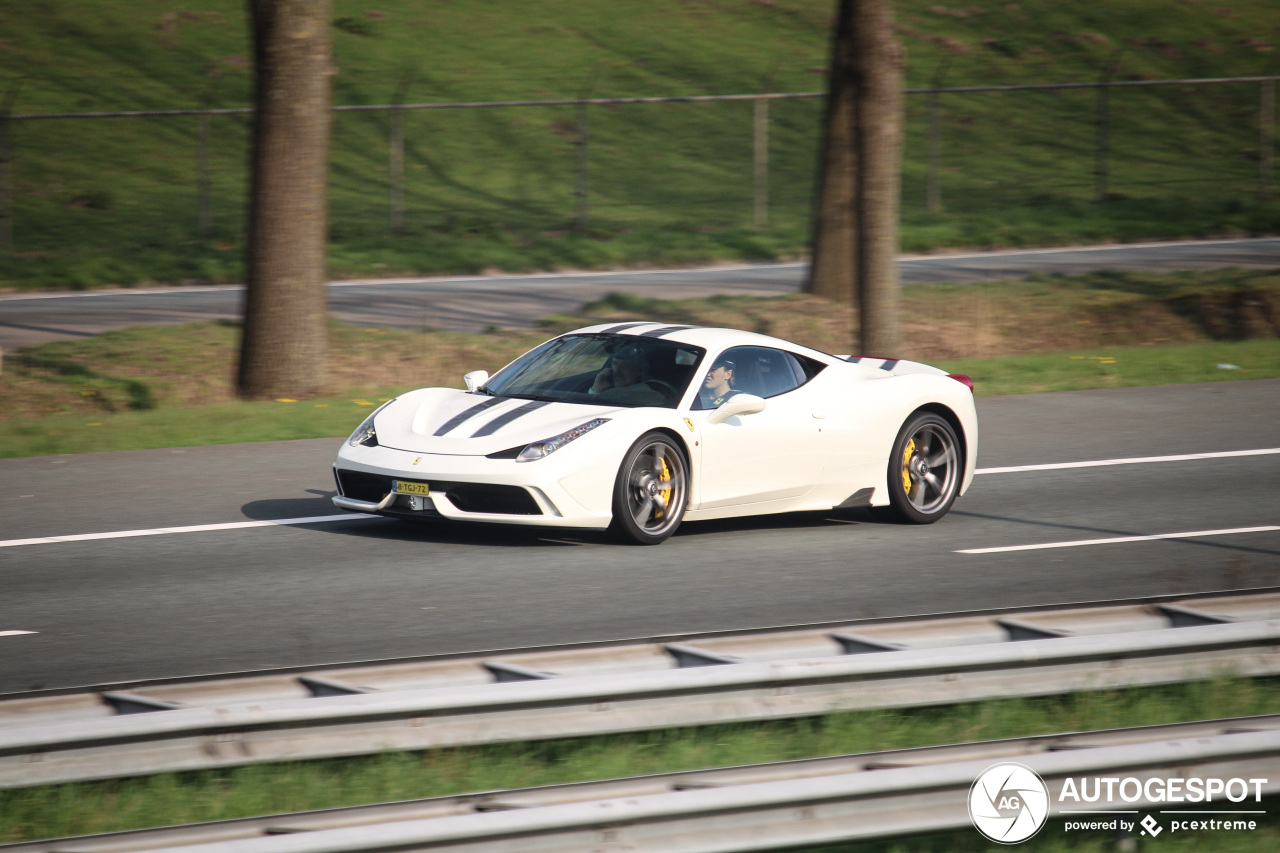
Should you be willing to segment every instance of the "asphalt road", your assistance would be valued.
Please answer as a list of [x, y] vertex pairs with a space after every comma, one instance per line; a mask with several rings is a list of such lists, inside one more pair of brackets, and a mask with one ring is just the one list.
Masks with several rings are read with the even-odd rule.
[[[528, 327], [547, 315], [575, 311], [584, 303], [613, 292], [631, 292], [655, 298], [695, 297], [716, 294], [776, 295], [799, 290], [808, 265], [796, 263], [722, 267], [688, 270], [410, 279], [332, 283], [330, 287], [330, 306], [339, 319], [360, 325], [414, 329], [426, 327], [474, 331], [492, 327]], [[1076, 274], [1099, 270], [1142, 270], [1217, 269], [1232, 266], [1252, 268], [1280, 267], [1280, 238], [1126, 245], [906, 257], [898, 263], [905, 283], [932, 281], [972, 282], [1025, 277], [1035, 272]], [[208, 286], [151, 290], [118, 290], [0, 297], [0, 348], [7, 350], [60, 338], [86, 337], [125, 326], [239, 318], [242, 293], [240, 286]]]
[[[464, 526], [415, 527], [391, 520], [351, 517], [338, 521], [250, 526], [254, 521], [332, 516], [330, 466], [337, 443], [324, 440], [2, 460], [0, 469], [0, 692], [171, 676], [857, 618], [1280, 585], [1280, 379], [981, 399], [980, 469], [1210, 453], [1230, 456], [982, 474], [945, 520], [926, 528], [877, 523], [864, 513], [820, 513], [686, 524], [674, 538], [655, 549], [612, 545], [597, 535]], [[972, 554], [961, 551], [1207, 531], [1213, 535]], [[20, 543], [14, 540], [83, 535], [86, 539]], [[203, 530], [167, 532], [162, 528], [206, 526]]]

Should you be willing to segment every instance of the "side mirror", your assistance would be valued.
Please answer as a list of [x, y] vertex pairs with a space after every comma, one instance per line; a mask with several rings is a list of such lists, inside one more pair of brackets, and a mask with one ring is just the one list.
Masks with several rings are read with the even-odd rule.
[[718, 424], [733, 416], [757, 413], [765, 409], [766, 401], [759, 396], [748, 394], [739, 394], [734, 396], [712, 412], [707, 419], [709, 424]]
[[485, 383], [489, 378], [488, 372], [484, 370], [477, 370], [466, 373], [463, 378], [468, 391], [474, 391]]

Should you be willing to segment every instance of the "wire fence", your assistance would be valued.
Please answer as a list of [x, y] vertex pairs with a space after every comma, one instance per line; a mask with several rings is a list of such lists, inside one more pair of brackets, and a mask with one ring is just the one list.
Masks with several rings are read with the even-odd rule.
[[[597, 221], [637, 226], [672, 220], [708, 225], [802, 226], [809, 216], [820, 142], [822, 91], [754, 94], [353, 105], [335, 106], [331, 194], [331, 236], [398, 235], [417, 226], [448, 230], [589, 228]], [[906, 217], [1066, 199], [1102, 203], [1121, 197], [1153, 195], [1273, 199], [1276, 76], [908, 88], [902, 208]], [[95, 240], [106, 246], [170, 240], [238, 240], [243, 225], [252, 107], [41, 113], [14, 113], [12, 92], [0, 104], [0, 251], [47, 251]]]

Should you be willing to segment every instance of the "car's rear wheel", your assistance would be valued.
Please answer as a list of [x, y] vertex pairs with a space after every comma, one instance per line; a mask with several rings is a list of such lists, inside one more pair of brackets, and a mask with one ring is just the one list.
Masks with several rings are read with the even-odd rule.
[[884, 514], [897, 521], [919, 524], [933, 523], [945, 515], [957, 496], [962, 477], [963, 463], [959, 440], [953, 427], [942, 416], [929, 412], [918, 412], [908, 419], [898, 434], [888, 464], [888, 484], [891, 503]]
[[611, 530], [618, 538], [637, 544], [652, 545], [661, 543], [673, 534], [683, 519], [687, 497], [688, 472], [686, 458], [674, 439], [662, 432], [651, 432], [641, 437], [628, 451], [619, 470], [615, 484]]

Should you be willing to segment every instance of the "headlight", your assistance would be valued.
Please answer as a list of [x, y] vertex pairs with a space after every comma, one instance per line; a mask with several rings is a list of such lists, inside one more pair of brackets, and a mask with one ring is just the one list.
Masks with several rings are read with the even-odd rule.
[[534, 442], [526, 446], [516, 457], [516, 462], [526, 462], [538, 460], [547, 456], [590, 431], [606, 423], [611, 419], [605, 418], [596, 418], [552, 438]]
[[371, 447], [378, 446], [374, 421], [377, 414], [394, 400], [380, 406], [360, 424], [348, 439], [348, 444], [353, 447], [362, 445]]

